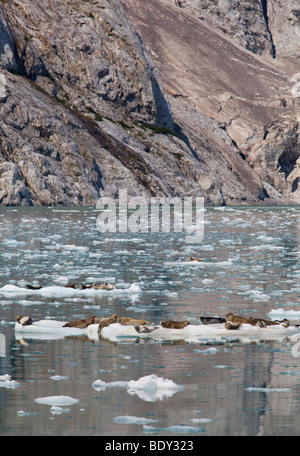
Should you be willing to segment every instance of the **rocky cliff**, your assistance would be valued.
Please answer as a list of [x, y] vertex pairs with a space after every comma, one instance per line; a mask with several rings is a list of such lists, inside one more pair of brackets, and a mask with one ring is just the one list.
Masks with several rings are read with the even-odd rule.
[[[109, 0], [98, 1], [86, 0], [61, 1], [1, 0], [0, 5], [0, 59], [1, 77], [5, 79], [5, 89], [0, 96], [0, 205], [94, 205], [101, 195], [117, 197], [120, 188], [127, 188], [130, 195], [161, 196], [204, 196], [207, 204], [268, 203], [300, 203], [299, 136], [299, 98], [292, 95], [292, 75], [297, 72], [298, 58], [296, 41], [300, 21], [293, 0], [281, 5], [284, 13], [278, 10], [281, 2], [221, 2], [154, 0], [150, 2]], [[277, 40], [276, 33], [283, 34], [289, 42], [289, 49]], [[293, 17], [287, 14], [287, 4], [291, 6]]]

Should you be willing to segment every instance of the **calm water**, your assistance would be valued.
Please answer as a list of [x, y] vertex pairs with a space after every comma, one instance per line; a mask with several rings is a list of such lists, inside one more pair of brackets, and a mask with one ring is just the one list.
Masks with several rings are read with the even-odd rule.
[[[266, 317], [271, 310], [300, 311], [300, 207], [251, 208], [210, 208], [205, 210], [205, 234], [202, 244], [187, 244], [183, 233], [115, 234], [100, 234], [96, 227], [97, 211], [93, 208], [70, 209], [64, 208], [0, 208], [0, 325], [1, 337], [0, 375], [9, 374], [19, 385], [15, 388], [0, 387], [0, 435], [100, 435], [105, 436], [170, 435], [300, 435], [300, 358], [292, 355], [294, 340], [258, 341], [246, 343], [225, 340], [221, 343], [210, 341], [198, 343], [121, 340], [117, 342], [80, 337], [16, 338], [14, 328], [16, 314], [29, 314], [36, 320], [49, 318], [63, 321], [92, 315], [107, 316], [113, 314], [142, 318], [158, 323], [161, 318], [188, 319], [196, 325], [202, 315], [224, 315], [229, 311], [246, 315]], [[103, 281], [107, 279], [126, 289], [134, 282], [141, 287], [142, 293], [107, 294], [102, 296], [61, 296], [58, 291], [55, 295], [3, 293], [1, 288], [8, 284], [24, 287], [26, 283], [61, 286], [70, 281]], [[137, 380], [152, 374], [183, 387], [162, 398], [132, 394], [120, 384], [101, 390], [92, 385], [99, 378], [107, 383]], [[201, 258], [208, 264], [203, 267], [181, 265], [191, 256]], [[77, 399], [76, 403], [52, 404], [59, 395]], [[50, 397], [50, 403], [38, 403], [36, 399]]]

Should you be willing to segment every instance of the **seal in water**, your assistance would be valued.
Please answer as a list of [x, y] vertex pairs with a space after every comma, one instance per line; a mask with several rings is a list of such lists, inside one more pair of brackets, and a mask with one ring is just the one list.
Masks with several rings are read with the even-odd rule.
[[134, 325], [135, 330], [139, 333], [150, 333], [155, 330], [159, 328], [158, 326], [154, 326], [140, 325]]
[[134, 319], [127, 317], [119, 317], [118, 319], [118, 323], [119, 323], [122, 325], [147, 325], [152, 323], [142, 319]]
[[86, 319], [74, 320], [70, 321], [63, 325], [63, 327], [74, 327], [78, 328], [83, 329], [89, 326], [90, 325], [95, 323], [96, 316], [92, 316], [92, 317]]
[[189, 325], [189, 322], [186, 320], [182, 322], [170, 320], [161, 320], [160, 323], [161, 326], [165, 328], [172, 329], [182, 329]]
[[208, 324], [212, 324], [225, 323], [226, 321], [226, 319], [219, 317], [200, 317], [200, 321], [204, 324], [206, 325]]
[[29, 325], [33, 324], [32, 323], [32, 321], [31, 317], [27, 316], [17, 315], [16, 319], [18, 323], [19, 323], [24, 326]]
[[202, 262], [201, 261], [201, 260], [193, 258], [194, 257], [190, 257], [189, 260], [190, 261]]
[[109, 325], [117, 322], [117, 316], [118, 315], [114, 314], [112, 316], [107, 318], [103, 318], [100, 322], [98, 328], [98, 334], [100, 333], [103, 328], [109, 326]]

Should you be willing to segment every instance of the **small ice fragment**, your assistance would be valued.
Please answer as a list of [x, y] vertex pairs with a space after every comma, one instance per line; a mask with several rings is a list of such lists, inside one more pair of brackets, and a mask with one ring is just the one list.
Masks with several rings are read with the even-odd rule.
[[71, 398], [73, 397], [62, 395], [58, 395], [60, 396], [51, 396], [38, 398], [34, 399], [34, 401], [40, 404], [50, 405], [53, 406], [62, 406], [71, 405], [79, 402], [79, 399]]
[[142, 424], [142, 425], [150, 423], [156, 422], [159, 420], [145, 418], [141, 417], [129, 416], [118, 416], [113, 419], [114, 421], [115, 422], [121, 424]]

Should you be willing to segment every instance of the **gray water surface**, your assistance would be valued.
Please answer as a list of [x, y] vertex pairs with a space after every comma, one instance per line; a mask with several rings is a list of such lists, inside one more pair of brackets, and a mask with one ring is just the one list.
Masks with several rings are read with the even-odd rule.
[[[205, 213], [205, 234], [201, 244], [188, 244], [183, 233], [99, 233], [96, 226], [97, 211], [93, 207], [79, 208], [0, 208], [0, 376], [8, 374], [19, 386], [10, 389], [0, 382], [0, 435], [63, 435], [67, 436], [210, 435], [300, 435], [300, 360], [293, 348], [298, 339], [258, 340], [247, 343], [238, 340], [206, 341], [195, 343], [129, 339], [112, 342], [104, 339], [92, 340], [85, 336], [64, 337], [18, 338], [14, 335], [16, 314], [31, 315], [35, 321], [46, 318], [65, 321], [95, 315], [103, 317], [113, 314], [141, 318], [157, 323], [162, 319], [186, 319], [197, 325], [201, 315], [224, 315], [230, 311], [247, 316], [267, 318], [270, 311], [295, 312], [294, 322], [300, 322], [300, 207], [206, 208]], [[59, 294], [60, 287], [71, 281], [100, 282], [108, 280], [125, 289], [136, 283], [143, 292], [92, 296], [66, 296]], [[123, 384], [149, 375], [170, 380], [180, 387], [159, 398], [151, 388], [146, 394], [129, 392]], [[57, 286], [57, 292], [51, 296], [35, 293], [4, 293], [1, 289], [9, 284], [24, 288], [26, 283]], [[202, 267], [183, 265], [191, 256], [202, 259], [206, 264]], [[99, 379], [113, 386], [98, 390], [94, 384]], [[61, 405], [55, 405], [55, 398], [64, 396]], [[46, 404], [39, 399], [50, 398]]]

